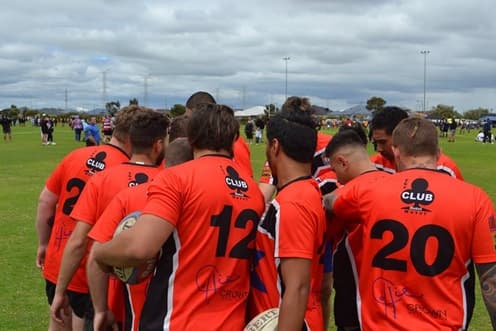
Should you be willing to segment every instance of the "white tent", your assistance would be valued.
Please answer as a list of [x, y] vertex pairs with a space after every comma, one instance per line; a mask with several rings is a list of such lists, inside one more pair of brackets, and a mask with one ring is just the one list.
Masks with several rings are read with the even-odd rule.
[[247, 117], [254, 116], [263, 115], [265, 110], [265, 107], [261, 106], [256, 106], [254, 107], [248, 108], [244, 110], [240, 111], [236, 111], [235, 114], [236, 117]]

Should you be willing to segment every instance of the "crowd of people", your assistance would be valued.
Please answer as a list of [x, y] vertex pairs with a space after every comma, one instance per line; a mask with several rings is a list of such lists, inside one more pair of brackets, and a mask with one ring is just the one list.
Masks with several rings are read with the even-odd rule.
[[[437, 128], [431, 122], [411, 116], [401, 108], [387, 107], [373, 114], [368, 135], [360, 123], [344, 122], [333, 137], [318, 131], [319, 124], [312, 117], [310, 99], [290, 96], [278, 113], [262, 123], [251, 122], [251, 139], [247, 132], [248, 145], [240, 134], [241, 128], [230, 107], [216, 103], [210, 93], [196, 92], [186, 102], [186, 114], [173, 119], [148, 108], [132, 105], [121, 109], [114, 118], [107, 117], [102, 140], [94, 118], [87, 121], [88, 128], [72, 120], [76, 141], [84, 131], [88, 146], [71, 151], [53, 170], [40, 194], [36, 218], [38, 241], [36, 261], [46, 282], [45, 290], [50, 310], [48, 330], [242, 330], [249, 321], [269, 309], [278, 308], [278, 330], [327, 330], [331, 314], [338, 330], [468, 330], [474, 306], [474, 267], [477, 271], [484, 299], [492, 324], [496, 328], [496, 224], [494, 208], [486, 192], [466, 182], [456, 164], [439, 149]], [[154, 260], [154, 270], [139, 283], [126, 283], [115, 277], [114, 268], [141, 268]], [[254, 134], [256, 143], [264, 143], [266, 160], [259, 183], [254, 180], [249, 146]], [[139, 215], [135, 225], [115, 235], [119, 223], [129, 215]], [[366, 149], [370, 138], [378, 153], [370, 157]]]

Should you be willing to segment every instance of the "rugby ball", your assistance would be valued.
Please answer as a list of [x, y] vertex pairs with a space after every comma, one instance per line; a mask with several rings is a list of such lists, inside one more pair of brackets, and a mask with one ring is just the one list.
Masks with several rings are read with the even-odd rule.
[[[136, 284], [142, 281], [152, 274], [155, 268], [157, 260], [158, 259], [154, 258], [146, 261], [140, 265], [133, 267], [113, 267], [113, 271], [116, 276], [123, 282], [131, 285]], [[139, 212], [133, 212], [123, 218], [117, 227], [114, 233], [114, 238], [118, 235], [123, 231], [130, 228], [135, 224], [139, 217], [141, 213]]]
[[279, 308], [273, 308], [263, 312], [256, 316], [248, 323], [244, 329], [244, 331], [276, 331], [278, 322]]

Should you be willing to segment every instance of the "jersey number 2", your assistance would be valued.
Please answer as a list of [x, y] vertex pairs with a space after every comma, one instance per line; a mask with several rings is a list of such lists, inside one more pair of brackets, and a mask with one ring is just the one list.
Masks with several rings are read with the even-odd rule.
[[[235, 228], [246, 229], [248, 223], [251, 222], [252, 226], [247, 235], [236, 243], [229, 253], [229, 257], [233, 258], [246, 259], [250, 258], [252, 250], [248, 247], [253, 241], [255, 239], [259, 218], [258, 214], [254, 210], [246, 209], [241, 211], [235, 221], [234, 226]], [[219, 233], [216, 252], [216, 257], [225, 257], [226, 253], [228, 240], [231, 228], [231, 222], [233, 207], [228, 205], [225, 205], [221, 213], [211, 217], [211, 226], [219, 227]]]
[[73, 209], [73, 208], [77, 201], [82, 191], [85, 186], [85, 182], [82, 180], [78, 178], [73, 178], [68, 181], [66, 188], [67, 192], [71, 192], [75, 187], [76, 189], [76, 194], [66, 199], [64, 202], [62, 210], [65, 215], [69, 216]]

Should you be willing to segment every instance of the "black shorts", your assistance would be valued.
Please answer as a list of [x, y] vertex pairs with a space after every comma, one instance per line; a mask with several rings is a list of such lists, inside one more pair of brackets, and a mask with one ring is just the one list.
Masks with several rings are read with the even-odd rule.
[[[81, 293], [68, 290], [66, 292], [68, 296], [70, 305], [72, 309], [76, 316], [80, 318], [93, 319], [93, 309], [90, 294], [88, 293]], [[46, 293], [48, 300], [49, 305], [52, 304], [55, 292], [56, 285], [50, 281], [46, 280]]]

